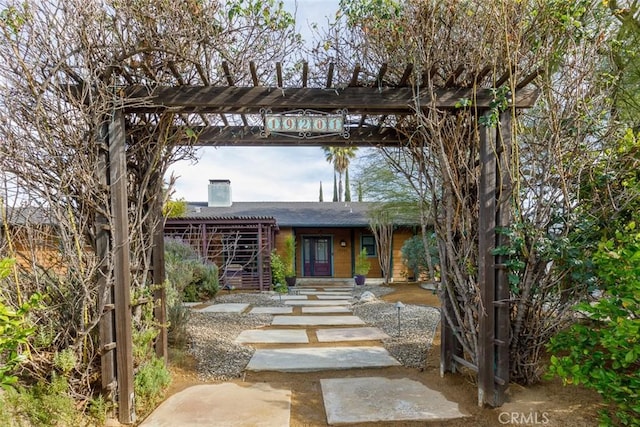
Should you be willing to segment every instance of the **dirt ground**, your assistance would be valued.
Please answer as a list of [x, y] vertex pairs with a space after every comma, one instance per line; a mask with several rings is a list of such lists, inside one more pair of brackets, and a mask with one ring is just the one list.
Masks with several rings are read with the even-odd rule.
[[[426, 366], [420, 369], [401, 367], [339, 371], [328, 371], [304, 373], [247, 372], [245, 378], [234, 380], [237, 384], [266, 382], [277, 388], [292, 389], [291, 427], [312, 427], [327, 426], [320, 385], [320, 379], [368, 376], [383, 376], [389, 378], [407, 378], [421, 382], [430, 388], [441, 392], [446, 398], [459, 404], [461, 411], [470, 415], [466, 418], [441, 422], [397, 422], [350, 424], [357, 427], [390, 425], [402, 427], [417, 426], [476, 427], [510, 425], [533, 425], [574, 427], [597, 426], [597, 411], [602, 408], [602, 400], [596, 392], [574, 386], [563, 386], [559, 380], [544, 381], [536, 385], [525, 387], [512, 383], [508, 390], [509, 400], [500, 408], [479, 407], [477, 403], [477, 391], [474, 374], [466, 373], [448, 374], [441, 378], [439, 371], [440, 338], [437, 334], [429, 352]], [[438, 298], [431, 291], [425, 290], [414, 284], [394, 284], [393, 292], [381, 298], [389, 302], [401, 301], [405, 304], [439, 306]], [[197, 379], [193, 360], [183, 354], [169, 363], [174, 378], [167, 395], [175, 393], [189, 386], [203, 383]]]

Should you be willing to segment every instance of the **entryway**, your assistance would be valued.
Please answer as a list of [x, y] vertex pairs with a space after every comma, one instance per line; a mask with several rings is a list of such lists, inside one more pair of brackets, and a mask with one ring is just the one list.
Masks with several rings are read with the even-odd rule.
[[303, 275], [306, 277], [331, 277], [332, 273], [332, 236], [305, 236], [302, 238], [303, 244], [302, 256], [303, 258]]

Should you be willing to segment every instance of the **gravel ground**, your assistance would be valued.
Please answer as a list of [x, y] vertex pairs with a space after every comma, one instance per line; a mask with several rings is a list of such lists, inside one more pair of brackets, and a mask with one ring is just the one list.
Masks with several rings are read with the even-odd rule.
[[[225, 380], [241, 377], [244, 369], [254, 353], [254, 347], [234, 343], [235, 339], [241, 331], [270, 325], [273, 316], [265, 314], [202, 313], [192, 312], [187, 328], [190, 345], [190, 353], [196, 358], [198, 373], [202, 380]], [[381, 301], [377, 299], [371, 302], [358, 302], [359, 298], [364, 290], [356, 289], [353, 293], [353, 313], [368, 324], [379, 328], [386, 332], [391, 338], [382, 341], [384, 346], [403, 366], [419, 368], [425, 365], [427, 353], [440, 318], [439, 310], [435, 308], [408, 304], [400, 310], [400, 331], [398, 331], [398, 311], [394, 304]], [[214, 302], [223, 303], [242, 302], [257, 306], [283, 306], [281, 302], [270, 297], [274, 294], [262, 293], [244, 293], [226, 294], [220, 293]], [[378, 297], [393, 291], [388, 288], [373, 286], [367, 286], [366, 290]]]

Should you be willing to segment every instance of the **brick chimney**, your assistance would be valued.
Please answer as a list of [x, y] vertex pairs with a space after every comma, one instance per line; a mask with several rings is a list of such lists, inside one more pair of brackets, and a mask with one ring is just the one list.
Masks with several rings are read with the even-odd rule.
[[208, 207], [230, 207], [232, 204], [231, 191], [230, 180], [210, 179], [208, 186]]

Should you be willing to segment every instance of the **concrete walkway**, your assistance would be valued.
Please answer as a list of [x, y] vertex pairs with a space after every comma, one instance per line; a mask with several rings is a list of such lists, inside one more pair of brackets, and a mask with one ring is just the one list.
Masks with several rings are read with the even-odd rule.
[[[383, 331], [366, 325], [359, 317], [345, 314], [350, 312], [351, 296], [349, 287], [315, 286], [298, 288], [296, 295], [282, 295], [282, 304], [286, 314], [276, 308], [254, 307], [226, 304], [215, 304], [206, 308], [208, 312], [265, 313], [275, 314], [271, 328], [242, 331], [235, 340], [239, 343], [260, 343], [262, 347], [256, 350], [246, 367], [247, 371], [297, 372], [377, 368], [401, 365], [382, 345], [380, 340], [389, 338]], [[346, 378], [327, 378], [319, 381], [328, 424], [333, 425], [383, 421], [387, 425], [395, 421], [430, 421], [464, 417], [456, 403], [449, 401], [441, 394], [418, 382], [407, 379], [390, 379], [379, 377], [350, 377]], [[170, 397], [140, 425], [147, 427], [184, 426], [188, 427], [221, 426], [288, 426], [290, 417], [291, 391], [275, 389], [267, 384], [255, 384], [244, 387], [229, 383], [191, 387]], [[318, 342], [336, 343], [335, 347], [314, 345], [309, 342], [312, 332], [307, 328], [313, 328]], [[367, 346], [357, 345], [357, 341], [367, 341]], [[369, 345], [373, 341], [380, 341], [379, 345]]]

